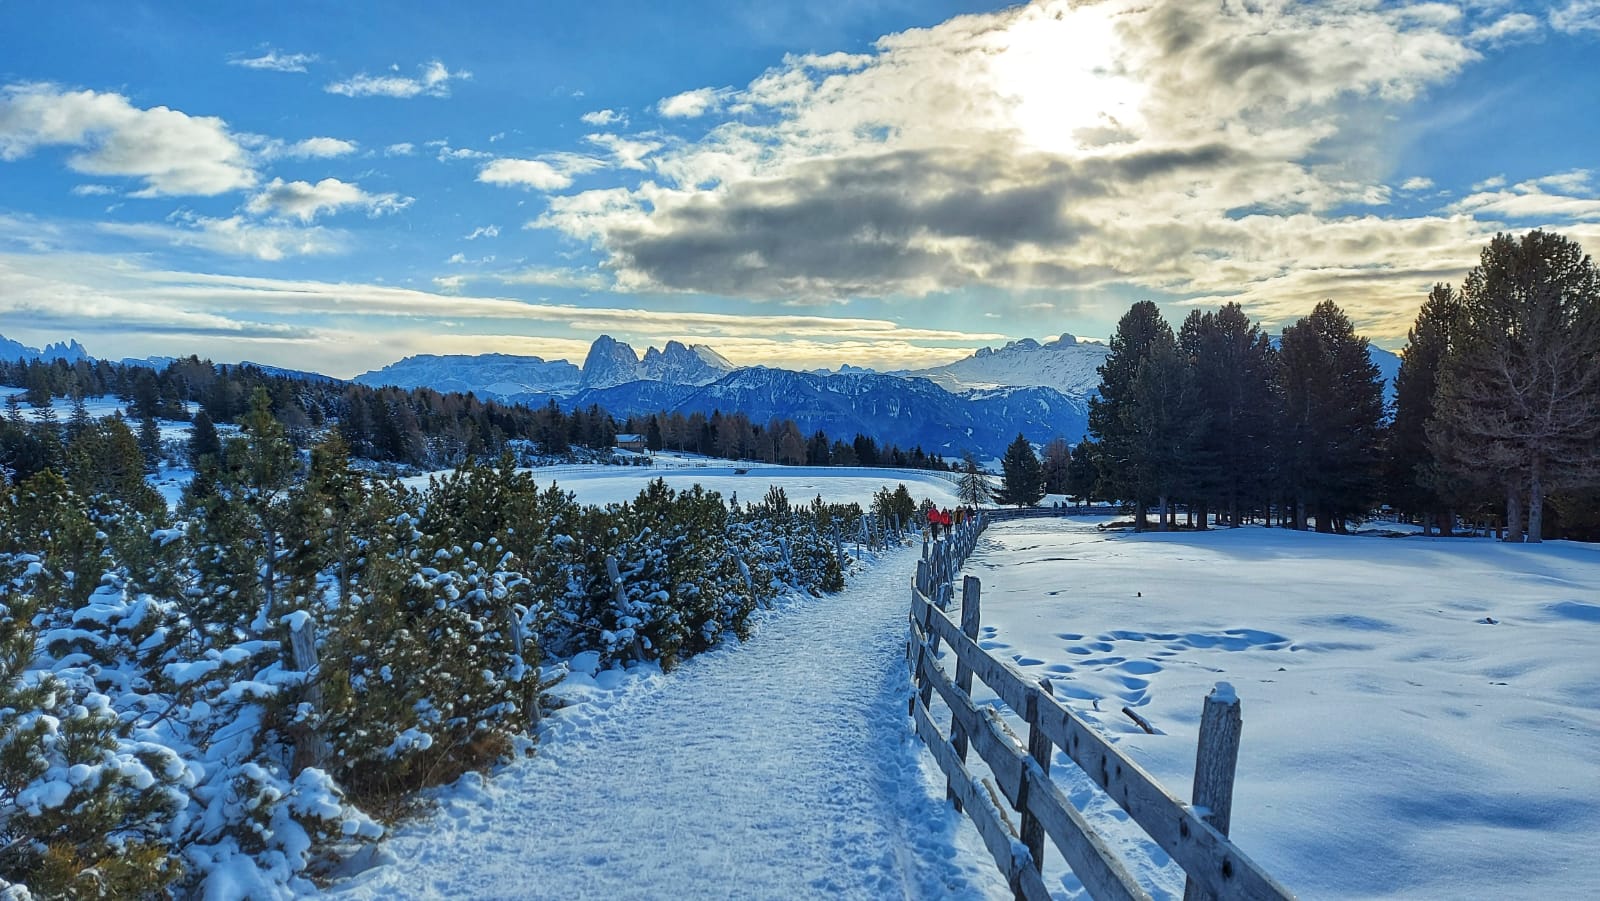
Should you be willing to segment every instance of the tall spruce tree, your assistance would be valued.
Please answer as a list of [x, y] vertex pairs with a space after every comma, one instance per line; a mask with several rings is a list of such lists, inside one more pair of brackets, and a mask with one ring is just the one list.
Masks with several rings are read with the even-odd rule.
[[1502, 490], [1506, 499], [1507, 541], [1523, 541], [1523, 511], [1526, 504], [1528, 540], [1542, 539], [1544, 501], [1549, 492], [1563, 488], [1580, 488], [1600, 483], [1600, 275], [1578, 244], [1560, 235], [1537, 230], [1518, 238], [1498, 234], [1482, 252], [1479, 266], [1471, 271], [1462, 287], [1459, 340], [1452, 342], [1439, 381], [1429, 438], [1434, 449], [1452, 470]]
[[1045, 482], [1043, 466], [1026, 437], [1020, 432], [1001, 457], [1002, 487], [995, 498], [1000, 503], [1021, 507], [1037, 505], [1045, 494]]
[[1247, 317], [1238, 303], [1225, 304], [1217, 313], [1193, 311], [1181, 327], [1178, 339], [1198, 387], [1196, 399], [1207, 420], [1190, 461], [1204, 525], [1206, 508], [1213, 507], [1232, 525], [1239, 525], [1242, 508], [1264, 500], [1275, 409], [1273, 352], [1267, 335]]
[[1136, 521], [1143, 527], [1149, 494], [1141, 492], [1133, 462], [1137, 449], [1130, 408], [1136, 403], [1134, 383], [1142, 363], [1154, 344], [1173, 342], [1172, 331], [1154, 302], [1142, 301], [1132, 305], [1119, 321], [1117, 329], [1109, 341], [1109, 352], [1099, 369], [1101, 380], [1097, 396], [1089, 400], [1088, 426], [1099, 448], [1100, 484], [1107, 495], [1136, 503]]
[[1411, 327], [1395, 384], [1395, 414], [1390, 430], [1388, 472], [1390, 499], [1401, 513], [1422, 517], [1425, 534], [1436, 526], [1449, 535], [1454, 517], [1450, 510], [1451, 492], [1428, 438], [1427, 424], [1434, 414], [1436, 388], [1441, 366], [1460, 326], [1461, 302], [1449, 284], [1434, 285]]
[[1279, 456], [1284, 488], [1293, 506], [1294, 527], [1304, 530], [1308, 513], [1316, 515], [1317, 532], [1342, 531], [1347, 518], [1369, 511], [1375, 499], [1383, 416], [1382, 377], [1369, 355], [1367, 339], [1356, 335], [1348, 318], [1332, 300], [1319, 303], [1312, 313], [1284, 329], [1281, 341], [1279, 375], [1285, 412], [1283, 449]]

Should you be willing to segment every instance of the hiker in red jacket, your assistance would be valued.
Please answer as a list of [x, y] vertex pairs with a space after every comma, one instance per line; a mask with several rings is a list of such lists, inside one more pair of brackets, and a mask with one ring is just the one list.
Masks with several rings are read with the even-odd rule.
[[927, 518], [931, 537], [936, 540], [938, 536], [938, 528], [941, 520], [940, 519], [938, 508], [930, 506], [927, 512]]

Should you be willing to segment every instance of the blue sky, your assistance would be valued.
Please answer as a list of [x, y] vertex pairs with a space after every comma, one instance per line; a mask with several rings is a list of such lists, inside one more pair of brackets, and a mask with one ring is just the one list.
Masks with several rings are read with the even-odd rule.
[[0, 334], [35, 344], [76, 336], [99, 356], [201, 353], [351, 375], [413, 353], [513, 352], [576, 359], [602, 331], [641, 347], [674, 339], [709, 344], [739, 364], [916, 366], [936, 364], [1011, 338], [1108, 334], [1131, 300], [1155, 298], [1176, 322], [1193, 306], [1236, 300], [1275, 330], [1331, 296], [1374, 341], [1396, 348], [1433, 281], [1458, 282], [1495, 231], [1550, 226], [1600, 250], [1600, 0], [1441, 3], [1136, 0], [1020, 6], [953, 2], [586, 4], [238, 3], [207, 12], [192, 4], [0, 2]]

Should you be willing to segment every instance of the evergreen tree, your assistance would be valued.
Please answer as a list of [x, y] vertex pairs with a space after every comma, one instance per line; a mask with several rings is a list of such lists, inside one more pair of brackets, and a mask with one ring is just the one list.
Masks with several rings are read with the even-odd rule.
[[1284, 329], [1281, 341], [1279, 376], [1285, 412], [1285, 447], [1279, 458], [1286, 490], [1294, 505], [1294, 528], [1305, 529], [1307, 513], [1315, 514], [1318, 532], [1343, 531], [1345, 519], [1370, 510], [1376, 494], [1383, 411], [1382, 378], [1369, 356], [1367, 339], [1355, 335], [1349, 320], [1332, 300], [1321, 302], [1311, 314]]
[[1137, 523], [1145, 525], [1145, 504], [1151, 498], [1140, 490], [1137, 474], [1132, 465], [1136, 451], [1131, 408], [1135, 402], [1134, 385], [1141, 365], [1155, 343], [1170, 344], [1173, 340], [1172, 331], [1153, 302], [1142, 301], [1132, 305], [1120, 320], [1116, 331], [1110, 339], [1106, 359], [1100, 367], [1101, 383], [1096, 396], [1089, 400], [1088, 425], [1099, 449], [1100, 483], [1106, 495], [1135, 502]]
[[1123, 479], [1138, 496], [1155, 500], [1159, 511], [1158, 528], [1164, 532], [1169, 526], [1173, 499], [1191, 486], [1194, 456], [1206, 423], [1205, 411], [1199, 404], [1194, 379], [1169, 332], [1155, 335], [1138, 367], [1135, 379], [1121, 406], [1119, 429], [1125, 440]]
[[1094, 498], [1099, 477], [1099, 469], [1096, 460], [1099, 450], [1097, 445], [1085, 436], [1073, 447], [1068, 468], [1066, 485], [1063, 493], [1082, 502], [1090, 501]]
[[1452, 525], [1451, 496], [1460, 494], [1447, 489], [1448, 478], [1440, 468], [1427, 436], [1427, 424], [1432, 417], [1440, 368], [1459, 328], [1461, 303], [1449, 284], [1435, 284], [1410, 330], [1395, 384], [1396, 402], [1389, 443], [1389, 495], [1397, 510], [1422, 517], [1425, 535], [1435, 522], [1443, 533], [1449, 535]]
[[1193, 489], [1200, 506], [1202, 528], [1209, 508], [1226, 515], [1228, 523], [1238, 525], [1242, 506], [1263, 502], [1271, 460], [1272, 429], [1277, 405], [1274, 389], [1274, 355], [1267, 335], [1247, 318], [1239, 304], [1228, 303], [1215, 313], [1194, 311], [1186, 318], [1178, 337], [1179, 346], [1188, 361], [1196, 387], [1195, 401], [1204, 415], [1204, 428], [1189, 459]]
[[1434, 419], [1428, 430], [1433, 449], [1455, 472], [1500, 489], [1507, 499], [1507, 540], [1522, 541], [1522, 515], [1526, 504], [1528, 540], [1541, 541], [1545, 495], [1561, 488], [1581, 488], [1600, 483], [1600, 283], [1593, 263], [1576, 243], [1560, 235], [1535, 230], [1518, 239], [1502, 234], [1492, 240], [1462, 286], [1459, 337], [1448, 350], [1438, 386]]
[[143, 459], [146, 472], [152, 474], [158, 471], [162, 457], [161, 440], [159, 427], [153, 416], [146, 415], [141, 419], [138, 437], [138, 445]]
[[188, 442], [188, 454], [192, 466], [198, 469], [203, 458], [210, 457], [214, 460], [221, 454], [221, 442], [212, 419], [203, 409], [194, 417]]
[[1044, 471], [1046, 494], [1068, 494], [1069, 474], [1071, 459], [1071, 447], [1063, 437], [1057, 435], [1044, 446], [1042, 463]]
[[1044, 473], [1043, 467], [1026, 437], [1020, 433], [1007, 448], [1000, 461], [1002, 470], [1002, 485], [995, 498], [998, 503], [1019, 506], [1036, 506], [1045, 494]]

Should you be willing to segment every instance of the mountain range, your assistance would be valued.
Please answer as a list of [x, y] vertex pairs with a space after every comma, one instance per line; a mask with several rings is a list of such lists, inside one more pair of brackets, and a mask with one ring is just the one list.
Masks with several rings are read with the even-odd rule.
[[[618, 417], [675, 410], [684, 414], [741, 411], [759, 425], [773, 419], [792, 419], [806, 432], [821, 430], [847, 441], [858, 432], [899, 446], [952, 456], [971, 450], [983, 456], [998, 456], [1019, 432], [1038, 445], [1057, 435], [1074, 441], [1087, 431], [1087, 406], [1099, 383], [1098, 369], [1109, 351], [1106, 345], [1065, 334], [1044, 343], [1023, 338], [938, 367], [882, 373], [848, 365], [834, 371], [803, 372], [765, 367], [737, 367], [708, 346], [670, 341], [661, 349], [649, 347], [642, 356], [630, 345], [603, 334], [592, 343], [581, 368], [567, 361], [505, 354], [457, 355], [415, 355], [355, 377], [356, 382], [373, 386], [426, 387], [535, 406], [553, 401], [568, 409], [597, 405]], [[40, 351], [0, 337], [0, 359], [92, 359], [77, 341], [51, 345]], [[1384, 376], [1389, 399], [1400, 360], [1396, 354], [1373, 346], [1370, 354]], [[141, 366], [151, 361], [124, 360]]]

